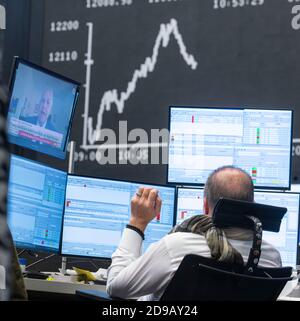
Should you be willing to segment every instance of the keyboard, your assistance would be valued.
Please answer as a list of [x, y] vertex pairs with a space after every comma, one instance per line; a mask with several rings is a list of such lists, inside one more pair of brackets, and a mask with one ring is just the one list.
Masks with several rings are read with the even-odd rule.
[[23, 276], [28, 278], [37, 279], [46, 279], [50, 276], [49, 275], [41, 272], [35, 271], [25, 271], [24, 273], [23, 271]]

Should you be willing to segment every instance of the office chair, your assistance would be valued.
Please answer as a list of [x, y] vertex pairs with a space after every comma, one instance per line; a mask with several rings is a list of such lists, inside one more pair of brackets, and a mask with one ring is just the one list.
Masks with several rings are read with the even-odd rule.
[[262, 300], [272, 301], [276, 300], [284, 287], [287, 281], [291, 280], [292, 268], [288, 267], [271, 269], [273, 268], [264, 269], [258, 268], [256, 273], [248, 274], [237, 271], [231, 266], [211, 259], [195, 255], [186, 255], [160, 300], [163, 301], [253, 301], [264, 301]]
[[[214, 225], [221, 228], [232, 227], [237, 227], [253, 230], [253, 241], [248, 260], [245, 266], [236, 265], [217, 261], [211, 258], [207, 258], [196, 255], [186, 255], [174, 275], [162, 296], [160, 301], [262, 301], [267, 300], [272, 301], [276, 300], [286, 284], [286, 282], [291, 280], [292, 267], [270, 268], [258, 267], [261, 250], [262, 230], [277, 232], [279, 231], [282, 218], [288, 209], [285, 208], [221, 198], [215, 207], [212, 218]], [[112, 299], [106, 294], [99, 291], [79, 291], [79, 295], [89, 298], [101, 300], [108, 300]]]

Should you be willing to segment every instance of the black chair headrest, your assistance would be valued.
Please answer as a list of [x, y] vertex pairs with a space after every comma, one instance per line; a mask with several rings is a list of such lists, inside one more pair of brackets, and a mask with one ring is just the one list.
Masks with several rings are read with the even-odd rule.
[[253, 224], [246, 216], [253, 216], [257, 218], [261, 221], [263, 230], [274, 232], [279, 232], [281, 223], [283, 217], [287, 211], [287, 208], [267, 205], [251, 202], [234, 200], [230, 199], [220, 198], [215, 207], [212, 218], [213, 222], [216, 226], [223, 227], [237, 227], [249, 229], [253, 230]]

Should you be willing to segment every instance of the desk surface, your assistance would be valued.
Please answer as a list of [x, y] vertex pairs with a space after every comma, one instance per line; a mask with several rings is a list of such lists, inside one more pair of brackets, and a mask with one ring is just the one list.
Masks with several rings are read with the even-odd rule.
[[292, 290], [287, 293], [283, 295], [282, 294], [279, 296], [278, 301], [300, 301], [300, 286], [298, 283]]
[[46, 292], [64, 294], [71, 294], [75, 295], [77, 290], [89, 290], [93, 289], [95, 290], [106, 291], [106, 289], [105, 285], [88, 284], [74, 283], [70, 282], [54, 281], [49, 281], [45, 280], [37, 279], [24, 278], [25, 284], [26, 289], [29, 291]]
[[[65, 294], [72, 295], [76, 295], [76, 291], [81, 290], [97, 290], [106, 292], [106, 285], [86, 284], [76, 283], [70, 282], [54, 281], [50, 281], [38, 279], [34, 279], [24, 278], [25, 286], [28, 291], [35, 291], [39, 292]], [[293, 280], [288, 282], [278, 299], [280, 301], [300, 301], [300, 285], [298, 284], [298, 280]]]

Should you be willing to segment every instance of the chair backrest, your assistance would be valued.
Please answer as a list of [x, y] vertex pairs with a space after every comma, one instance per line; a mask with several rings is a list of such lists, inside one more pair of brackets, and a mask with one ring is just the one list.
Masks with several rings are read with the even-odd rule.
[[186, 255], [161, 298], [161, 301], [169, 301], [173, 300], [180, 301], [190, 300], [197, 301], [252, 301], [276, 300], [284, 287], [287, 281], [291, 280], [292, 267], [276, 268], [263, 268], [259, 267], [254, 274], [249, 275], [237, 270], [237, 267], [219, 262], [212, 259], [203, 257], [196, 255]]

